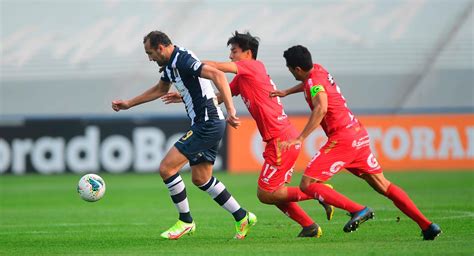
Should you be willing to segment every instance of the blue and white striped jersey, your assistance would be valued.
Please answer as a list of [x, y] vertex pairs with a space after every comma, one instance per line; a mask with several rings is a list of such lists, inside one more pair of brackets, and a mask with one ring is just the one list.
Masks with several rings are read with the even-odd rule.
[[195, 55], [190, 51], [177, 46], [176, 45], [168, 63], [165, 67], [161, 79], [166, 82], [172, 82], [180, 93], [186, 108], [187, 114], [191, 121], [191, 125], [198, 122], [203, 122], [209, 120], [218, 119], [223, 120], [224, 116], [218, 104], [217, 99], [210, 81], [200, 77], [201, 72], [203, 65]]

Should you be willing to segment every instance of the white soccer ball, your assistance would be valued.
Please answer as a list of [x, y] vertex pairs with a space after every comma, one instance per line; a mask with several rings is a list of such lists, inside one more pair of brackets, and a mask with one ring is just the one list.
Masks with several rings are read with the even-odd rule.
[[100, 200], [103, 196], [106, 190], [106, 185], [104, 181], [99, 175], [93, 174], [87, 174], [83, 176], [82, 176], [79, 181], [78, 183], [77, 190], [82, 199], [89, 202], [94, 202]]

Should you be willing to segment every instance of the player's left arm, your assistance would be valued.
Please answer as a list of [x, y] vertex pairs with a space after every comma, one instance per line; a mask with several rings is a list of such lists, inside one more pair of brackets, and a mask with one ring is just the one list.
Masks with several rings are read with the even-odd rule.
[[312, 111], [309, 119], [303, 130], [299, 136], [296, 138], [302, 141], [301, 142], [305, 140], [320, 124], [327, 112], [328, 102], [327, 95], [325, 91], [320, 91], [318, 94], [313, 97], [312, 98], [312, 103], [314, 107]]
[[[182, 103], [183, 101], [181, 95], [177, 92], [168, 92], [168, 93], [161, 97], [162, 101], [166, 104], [177, 103]], [[221, 104], [223, 102], [223, 98], [220, 92], [215, 92], [218, 103], [219, 104]]]
[[203, 61], [203, 63], [213, 67], [225, 73], [231, 73], [236, 74], [238, 73], [238, 69], [237, 65], [233, 62], [218, 62], [206, 60], [207, 61]]
[[304, 91], [304, 84], [302, 83], [300, 83], [290, 88], [283, 90], [275, 90], [270, 92], [270, 97], [283, 97], [287, 96], [291, 94], [302, 92]]
[[236, 115], [236, 111], [232, 100], [232, 96], [229, 84], [228, 83], [225, 74], [221, 71], [215, 68], [210, 65], [203, 65], [201, 72], [200, 77], [212, 80], [215, 85], [219, 91], [223, 101], [226, 107], [227, 113], [227, 121], [232, 127], [237, 128], [240, 124], [239, 118]]
[[162, 101], [166, 104], [177, 103], [182, 103], [183, 101], [181, 95], [180, 96], [179, 92], [173, 91], [174, 92], [169, 92], [164, 95], [161, 97]]
[[287, 150], [293, 145], [302, 144], [305, 139], [319, 126], [322, 120], [325, 116], [327, 112], [328, 103], [327, 94], [322, 86], [318, 85], [311, 88], [312, 103], [314, 107], [310, 115], [310, 117], [303, 130], [299, 136], [295, 139], [281, 142], [280, 147], [283, 150]]

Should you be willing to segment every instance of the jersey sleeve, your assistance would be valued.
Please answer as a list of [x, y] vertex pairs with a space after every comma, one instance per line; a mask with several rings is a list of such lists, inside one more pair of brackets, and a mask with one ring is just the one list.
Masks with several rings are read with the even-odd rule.
[[237, 74], [239, 75], [243, 75], [243, 76], [252, 74], [253, 70], [250, 61], [239, 61], [235, 62], [237, 66]]
[[238, 96], [240, 93], [240, 89], [238, 79], [239, 81], [239, 76], [237, 76], [239, 75], [235, 76], [233, 80], [229, 83], [229, 85], [231, 92], [232, 96]]
[[162, 72], [161, 79], [163, 81], [169, 83], [171, 82], [171, 80], [168, 75], [166, 71], [166, 68], [164, 68]]
[[204, 65], [203, 63], [192, 56], [191, 54], [187, 53], [179, 58], [177, 61], [176, 66], [178, 70], [181, 74], [186, 74], [194, 76], [200, 76], [201, 74], [202, 68]]

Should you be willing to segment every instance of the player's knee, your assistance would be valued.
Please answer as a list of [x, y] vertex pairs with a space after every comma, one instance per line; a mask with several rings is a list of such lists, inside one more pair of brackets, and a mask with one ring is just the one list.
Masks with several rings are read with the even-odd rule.
[[273, 196], [272, 193], [265, 191], [259, 189], [257, 192], [257, 197], [261, 203], [268, 204], [274, 204]]
[[161, 176], [163, 180], [164, 180], [170, 177], [176, 173], [177, 171], [175, 168], [165, 161], [163, 161], [160, 163], [159, 170], [160, 176]]
[[204, 185], [208, 180], [205, 178], [201, 176], [194, 176], [194, 174], [192, 178], [192, 182], [195, 186], [199, 186], [197, 187]]
[[301, 191], [305, 193], [306, 193], [306, 192], [311, 184], [310, 182], [306, 182], [302, 180], [299, 186]]
[[300, 183], [299, 187], [302, 192], [304, 192], [308, 189], [308, 185], [303, 183]]
[[264, 204], [272, 204], [272, 202], [268, 197], [267, 195], [259, 194], [257, 194], [257, 196], [260, 202]]

